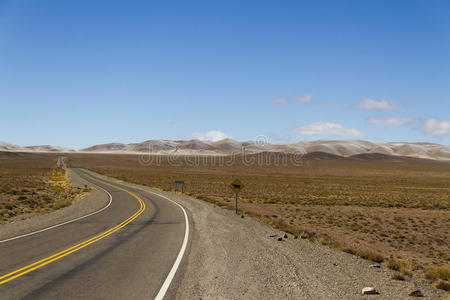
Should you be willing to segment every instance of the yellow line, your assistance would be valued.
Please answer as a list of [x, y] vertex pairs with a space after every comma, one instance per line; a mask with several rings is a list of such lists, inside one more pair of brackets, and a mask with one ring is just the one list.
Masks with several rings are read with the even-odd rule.
[[129, 194], [138, 200], [140, 204], [140, 209], [124, 221], [112, 228], [104, 232], [89, 239], [69, 248], [54, 254], [48, 257], [35, 262], [31, 264], [4, 275], [0, 277], [0, 285], [1, 285], [35, 270], [44, 266], [52, 262], [60, 259], [83, 248], [104, 238], [119, 230], [127, 225], [139, 216], [147, 208], [143, 200], [139, 197], [133, 193], [125, 189], [120, 187], [95, 178], [89, 175], [88, 176], [95, 180], [99, 181], [105, 184], [123, 191]]

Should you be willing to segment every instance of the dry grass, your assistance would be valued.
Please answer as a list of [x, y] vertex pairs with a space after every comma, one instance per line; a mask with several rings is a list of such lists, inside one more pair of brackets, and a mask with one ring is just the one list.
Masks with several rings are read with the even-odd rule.
[[319, 154], [304, 158], [300, 164], [275, 164], [269, 153], [257, 159], [253, 165], [247, 166], [240, 156], [232, 163], [212, 157], [193, 158], [160, 156], [152, 158], [153, 162], [146, 165], [140, 164], [137, 156], [123, 155], [74, 154], [69, 156], [73, 165], [131, 182], [159, 188], [168, 191], [173, 189], [174, 180], [185, 180], [185, 193], [218, 206], [231, 209], [234, 205], [233, 194], [228, 186], [235, 178], [239, 178], [246, 186], [240, 194], [239, 203], [241, 212], [260, 219], [274, 227], [301, 237], [332, 246], [377, 262], [387, 261], [391, 268], [398, 270], [402, 276], [409, 274], [413, 269], [448, 268], [450, 259], [449, 249], [450, 197], [450, 164], [429, 162], [411, 159], [375, 160], [328, 159]]
[[435, 280], [439, 279], [448, 281], [450, 278], [450, 269], [442, 267], [441, 268], [429, 269], [425, 272], [426, 278], [430, 280]]
[[0, 223], [5, 223], [39, 214], [43, 214], [70, 205], [73, 199], [81, 194], [83, 190], [71, 186], [66, 176], [66, 172], [56, 166], [57, 157], [53, 155], [39, 154], [30, 154], [4, 153], [0, 152]]
[[302, 161], [301, 165], [287, 164], [276, 165], [270, 154], [258, 157], [253, 165], [247, 166], [240, 156], [231, 164], [226, 165], [227, 161], [209, 157], [170, 157], [164, 156], [152, 157], [153, 163], [146, 165], [140, 164], [137, 156], [125, 155], [74, 154], [69, 157], [74, 166], [87, 168], [100, 173], [120, 179], [166, 190], [172, 190], [174, 180], [185, 180], [185, 193], [219, 206], [230, 209], [234, 207], [233, 194], [228, 186], [235, 178], [239, 178], [246, 186], [240, 194], [240, 210], [284, 231], [354, 253], [376, 262], [400, 260], [408, 261], [420, 268], [427, 268], [450, 265], [448, 249], [450, 213], [450, 163], [434, 163], [410, 159], [362, 161], [343, 159], [328, 159], [312, 155]]
[[404, 275], [411, 275], [412, 271], [414, 270], [414, 266], [408, 261], [402, 261], [392, 260], [388, 262], [388, 267]]
[[399, 273], [395, 273], [392, 277], [392, 279], [402, 281], [406, 280], [405, 276]]
[[434, 285], [436, 288], [445, 290], [446, 291], [450, 291], [450, 269], [442, 267], [440, 268], [430, 269], [426, 270], [425, 275], [426, 279], [430, 280]]
[[[411, 159], [361, 161], [348, 159], [331, 159], [318, 155], [312, 155], [302, 160], [301, 164], [276, 164], [268, 153], [249, 167], [239, 156], [232, 164], [228, 160], [209, 157], [152, 157], [154, 162], [143, 166], [135, 155], [67, 154], [69, 164], [127, 181], [171, 191], [175, 180], [185, 180], [185, 193], [224, 208], [234, 209], [234, 196], [228, 185], [237, 177], [247, 186], [239, 195], [239, 207], [241, 212], [259, 219], [274, 227], [300, 237], [334, 247], [379, 263], [384, 262], [392, 269], [398, 272], [395, 279], [405, 278], [417, 269], [427, 270], [425, 276], [439, 288], [448, 290], [450, 259], [449, 247], [450, 233], [450, 163], [434, 163]], [[0, 216], [3, 223], [19, 218], [47, 212], [68, 205], [82, 191], [69, 186], [62, 171], [54, 168], [59, 154], [17, 154], [0, 152]]]
[[434, 286], [439, 289], [445, 290], [446, 291], [450, 291], [450, 283], [448, 281], [444, 281], [440, 280], [442, 281], [438, 281], [434, 283]]

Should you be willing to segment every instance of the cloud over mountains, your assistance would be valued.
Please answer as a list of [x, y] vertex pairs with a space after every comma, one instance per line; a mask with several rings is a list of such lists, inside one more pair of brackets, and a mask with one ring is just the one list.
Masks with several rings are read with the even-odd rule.
[[348, 137], [363, 137], [364, 133], [357, 129], [353, 128], [346, 128], [339, 124], [327, 122], [317, 122], [305, 126], [295, 127], [292, 131], [296, 132], [302, 135], [334, 135]]

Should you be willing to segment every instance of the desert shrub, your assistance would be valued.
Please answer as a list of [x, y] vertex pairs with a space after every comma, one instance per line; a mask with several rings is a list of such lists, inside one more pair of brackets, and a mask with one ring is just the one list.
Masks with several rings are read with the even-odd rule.
[[197, 199], [209, 202], [210, 200], [210, 198], [206, 196], [200, 195], [201, 196], [197, 196]]
[[344, 252], [354, 255], [356, 255], [362, 258], [378, 263], [380, 263], [384, 261], [384, 257], [381, 255], [375, 252], [356, 249], [352, 247], [343, 246], [337, 243], [334, 246], [334, 247]]
[[316, 235], [312, 232], [307, 231], [303, 231], [300, 233], [300, 237], [303, 239], [310, 239], [314, 237]]
[[446, 280], [448, 281], [450, 278], [450, 270], [447, 268], [441, 267], [443, 268], [428, 269], [425, 273], [425, 277], [430, 280], [435, 280], [439, 279]]
[[406, 275], [410, 275], [413, 270], [414, 269], [412, 264], [411, 263], [407, 261], [403, 261], [391, 260], [390, 262], [389, 260], [388, 266], [389, 268], [399, 272], [402, 274]]
[[9, 210], [13, 210], [16, 206], [14, 204], [8, 203], [5, 205], [5, 208]]
[[358, 251], [358, 255], [363, 258], [374, 262], [380, 263], [384, 261], [384, 257], [381, 255], [372, 251]]
[[399, 273], [395, 273], [392, 277], [392, 279], [402, 281], [406, 280], [405, 279], [404, 275], [403, 275]]
[[49, 190], [53, 192], [57, 192], [56, 193], [64, 191], [64, 188], [60, 186], [55, 185], [49, 188]]
[[356, 253], [358, 252], [354, 249], [349, 247], [344, 247], [340, 249], [343, 250], [341, 251], [354, 255], [358, 254]]
[[53, 206], [53, 209], [56, 210], [60, 209], [64, 207], [70, 206], [71, 205], [71, 201], [69, 200], [59, 200], [61, 201], [57, 201]]
[[450, 291], [450, 284], [449, 282], [440, 280], [440, 281], [435, 282], [434, 285], [436, 288], [441, 289], [446, 291]]
[[327, 237], [322, 235], [318, 237], [315, 240], [315, 242], [317, 242], [323, 245], [329, 245], [333, 242]]

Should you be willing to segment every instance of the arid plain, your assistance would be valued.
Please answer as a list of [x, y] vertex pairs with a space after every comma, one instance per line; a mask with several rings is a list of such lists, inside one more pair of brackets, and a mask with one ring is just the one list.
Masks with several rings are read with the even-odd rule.
[[[331, 246], [376, 262], [385, 264], [398, 272], [395, 279], [406, 280], [413, 274], [420, 274], [441, 288], [448, 289], [449, 272], [450, 188], [450, 164], [446, 162], [372, 154], [358, 155], [346, 158], [318, 152], [306, 154], [299, 159], [288, 154], [263, 152], [246, 156], [174, 156], [156, 155], [148, 157], [128, 154], [32, 153], [17, 154], [3, 153], [1, 157], [2, 187], [1, 193], [3, 222], [28, 215], [32, 208], [39, 207], [38, 213], [45, 213], [57, 208], [55, 203], [45, 203], [42, 187], [50, 184], [57, 158], [64, 154], [68, 166], [87, 169], [126, 181], [170, 191], [174, 189], [174, 180], [185, 181], [184, 192], [199, 199], [227, 209], [234, 209], [234, 195], [228, 185], [237, 178], [243, 182], [245, 187], [239, 196], [239, 207], [240, 213], [256, 218], [276, 228], [305, 239]], [[70, 199], [82, 192], [68, 187], [57, 192]]]
[[179, 157], [156, 156], [143, 160], [140, 156], [129, 155], [71, 154], [69, 161], [73, 167], [87, 168], [99, 173], [126, 181], [159, 188], [166, 191], [173, 190], [175, 180], [185, 180], [185, 193], [219, 206], [230, 209], [234, 209], [234, 196], [228, 185], [236, 178], [240, 179], [246, 186], [239, 196], [239, 208], [242, 213], [258, 218], [278, 229], [355, 254], [376, 262], [382, 262], [399, 271], [398, 279], [402, 280], [415, 270], [428, 273], [427, 277], [433, 280], [439, 277], [448, 282], [449, 255], [450, 191], [450, 167], [448, 163], [402, 157], [394, 157], [377, 154], [354, 156], [350, 159], [317, 152], [305, 155], [300, 161], [294, 160], [287, 154], [261, 153], [246, 157], [240, 156], [220, 158], [207, 156]]

